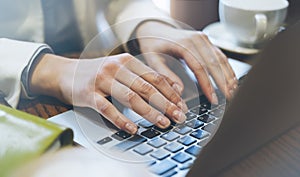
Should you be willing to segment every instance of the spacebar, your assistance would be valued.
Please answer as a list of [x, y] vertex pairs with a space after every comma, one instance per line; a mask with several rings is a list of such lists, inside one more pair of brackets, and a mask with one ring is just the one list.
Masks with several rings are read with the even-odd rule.
[[117, 149], [122, 151], [126, 151], [148, 140], [146, 140], [146, 139], [138, 135], [136, 135], [132, 137], [131, 138], [120, 143], [116, 145], [115, 144], [115, 148], [117, 148]]

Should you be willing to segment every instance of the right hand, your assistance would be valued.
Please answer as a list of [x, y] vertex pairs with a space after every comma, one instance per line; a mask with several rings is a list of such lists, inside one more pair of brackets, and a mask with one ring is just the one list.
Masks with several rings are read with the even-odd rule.
[[170, 125], [170, 121], [167, 116], [177, 123], [183, 123], [186, 118], [184, 113], [187, 111], [187, 106], [181, 98], [179, 93], [176, 89], [176, 83], [169, 78], [158, 73], [129, 54], [124, 54], [94, 59], [88, 59], [78, 60], [65, 58], [49, 54], [46, 54], [36, 67], [32, 75], [30, 89], [32, 93], [49, 95], [58, 98], [66, 103], [84, 107], [91, 107], [97, 111], [119, 128], [133, 134], [137, 132], [137, 126], [130, 120], [120, 113], [114, 105], [104, 97], [110, 95], [124, 105], [130, 108], [149, 121], [161, 128], [165, 128]]

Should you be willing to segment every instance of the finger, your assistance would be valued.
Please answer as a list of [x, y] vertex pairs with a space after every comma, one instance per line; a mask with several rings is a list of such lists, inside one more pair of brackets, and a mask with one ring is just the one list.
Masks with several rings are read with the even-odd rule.
[[237, 88], [237, 79], [233, 70], [228, 61], [228, 59], [221, 50], [212, 44], [209, 40], [207, 36], [203, 38], [208, 44], [208, 46], [212, 48], [211, 51], [212, 51], [212, 55], [219, 61], [220, 65], [221, 68], [225, 76], [226, 82], [227, 87], [229, 91], [229, 96], [226, 98], [231, 98], [233, 95], [234, 90]]
[[230, 74], [233, 79], [233, 84], [235, 90], [238, 84], [238, 81], [235, 73], [233, 69], [230, 64], [229, 65], [228, 59], [225, 55], [218, 47], [214, 46], [217, 54], [218, 55], [220, 59], [224, 59], [226, 60], [225, 64], [227, 68], [230, 73]]
[[[148, 104], [136, 93], [124, 85], [118, 82], [114, 82], [111, 95], [116, 98], [119, 102], [128, 107], [131, 107], [131, 109], [144, 118], [156, 125], [162, 128], [167, 128], [170, 124], [170, 120], [161, 113]], [[175, 110], [179, 110], [178, 109], [174, 104], [172, 108]], [[180, 121], [175, 121], [178, 122]]]
[[[178, 94], [173, 90], [173, 98], [176, 97], [180, 101], [177, 101], [178, 106], [171, 102], [167, 99], [152, 85], [146, 81], [142, 78], [136, 75], [128, 70], [124, 68], [117, 74], [116, 79], [121, 83], [115, 83], [113, 88], [115, 93], [112, 93], [113, 96], [121, 98], [122, 103], [127, 106], [132, 108], [136, 112], [144, 117], [150, 121], [156, 123], [157, 120], [153, 118], [159, 116], [157, 111], [153, 112], [155, 110], [141, 98], [143, 98], [148, 101], [159, 110], [167, 115], [171, 118], [176, 122], [180, 123], [184, 122], [186, 118], [184, 114], [181, 110], [179, 106], [183, 106], [180, 98]], [[121, 96], [123, 92], [123, 97]], [[124, 97], [125, 94], [125, 99]], [[178, 113], [183, 113], [181, 114]], [[165, 126], [167, 125], [162, 125]]]
[[158, 54], [152, 53], [146, 53], [148, 54], [144, 54], [144, 57], [147, 62], [149, 66], [159, 73], [164, 75], [168, 77], [166, 78], [169, 84], [181, 95], [183, 91], [184, 87], [184, 85], [181, 79], [167, 66], [165, 62], [165, 58]]
[[202, 35], [197, 35], [197, 38], [193, 38], [193, 41], [196, 46], [198, 51], [202, 56], [207, 65], [207, 67], [210, 73], [216, 82], [221, 91], [224, 93], [227, 98], [231, 98], [232, 96], [231, 90], [231, 86], [230, 82], [232, 81], [232, 77], [225, 64], [227, 62], [223, 57], [221, 61], [218, 56], [215, 52], [215, 50], [213, 46], [209, 41], [207, 37]]
[[225, 74], [228, 74], [226, 78], [230, 78], [226, 80], [228, 81], [228, 86], [231, 87], [234, 85], [238, 86], [237, 85], [237, 79], [235, 74], [230, 64], [229, 63], [227, 56], [217, 47], [212, 44], [209, 40], [208, 37], [205, 37], [204, 39], [209, 45], [212, 49], [214, 56], [219, 60], [220, 64], [221, 67]]
[[[176, 83], [174, 82], [170, 79], [165, 76], [158, 73], [149, 67], [143, 64], [142, 62], [133, 60], [129, 63], [126, 64], [127, 68], [140, 77], [149, 83], [162, 93], [163, 96], [179, 107], [183, 109], [184, 112], [187, 112], [187, 107], [185, 103], [181, 98], [180, 96], [174, 88], [175, 87], [177, 87]], [[118, 74], [125, 78], [127, 75], [131, 75], [133, 74], [127, 71], [127, 73]], [[126, 81], [131, 81], [132, 84], [132, 78], [127, 78]], [[144, 83], [138, 82], [137, 87]], [[139, 79], [136, 81], [140, 81]], [[139, 90], [141, 89], [137, 89], [135, 90]]]
[[129, 133], [131, 134], [135, 134], [137, 131], [137, 127], [132, 121], [127, 118], [116, 109], [106, 98], [100, 95], [96, 94], [95, 93], [96, 111], [97, 111], [103, 116], [117, 127], [120, 129], [124, 130]]
[[194, 74], [197, 79], [200, 86], [203, 92], [211, 103], [216, 104], [218, 104], [218, 101], [217, 96], [213, 87], [207, 71], [207, 69], [203, 60], [202, 56], [199, 55], [194, 45], [189, 42], [185, 43], [185, 46], [180, 45], [176, 45], [175, 49], [174, 47], [174, 51], [179, 56], [184, 58], [187, 64]]

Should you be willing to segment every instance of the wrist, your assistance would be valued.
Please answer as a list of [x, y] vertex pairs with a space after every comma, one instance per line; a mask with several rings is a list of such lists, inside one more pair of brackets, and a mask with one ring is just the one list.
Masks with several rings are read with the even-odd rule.
[[[71, 72], [75, 70], [76, 64], [75, 60], [70, 59], [59, 56], [52, 54], [45, 54], [36, 66], [33, 71], [30, 79], [29, 80], [29, 89], [32, 94], [52, 96], [64, 101], [68, 100], [65, 96], [64, 92], [64, 88], [66, 85], [64, 77], [66, 75], [66, 71]], [[67, 81], [70, 82], [72, 81]], [[71, 94], [71, 89], [70, 92]]]

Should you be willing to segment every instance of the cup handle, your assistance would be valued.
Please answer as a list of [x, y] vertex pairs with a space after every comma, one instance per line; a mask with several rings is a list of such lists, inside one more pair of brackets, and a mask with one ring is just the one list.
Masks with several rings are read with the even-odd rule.
[[255, 36], [254, 41], [255, 41], [259, 40], [263, 38], [266, 32], [267, 26], [267, 16], [264, 14], [257, 14], [255, 15], [256, 27]]

